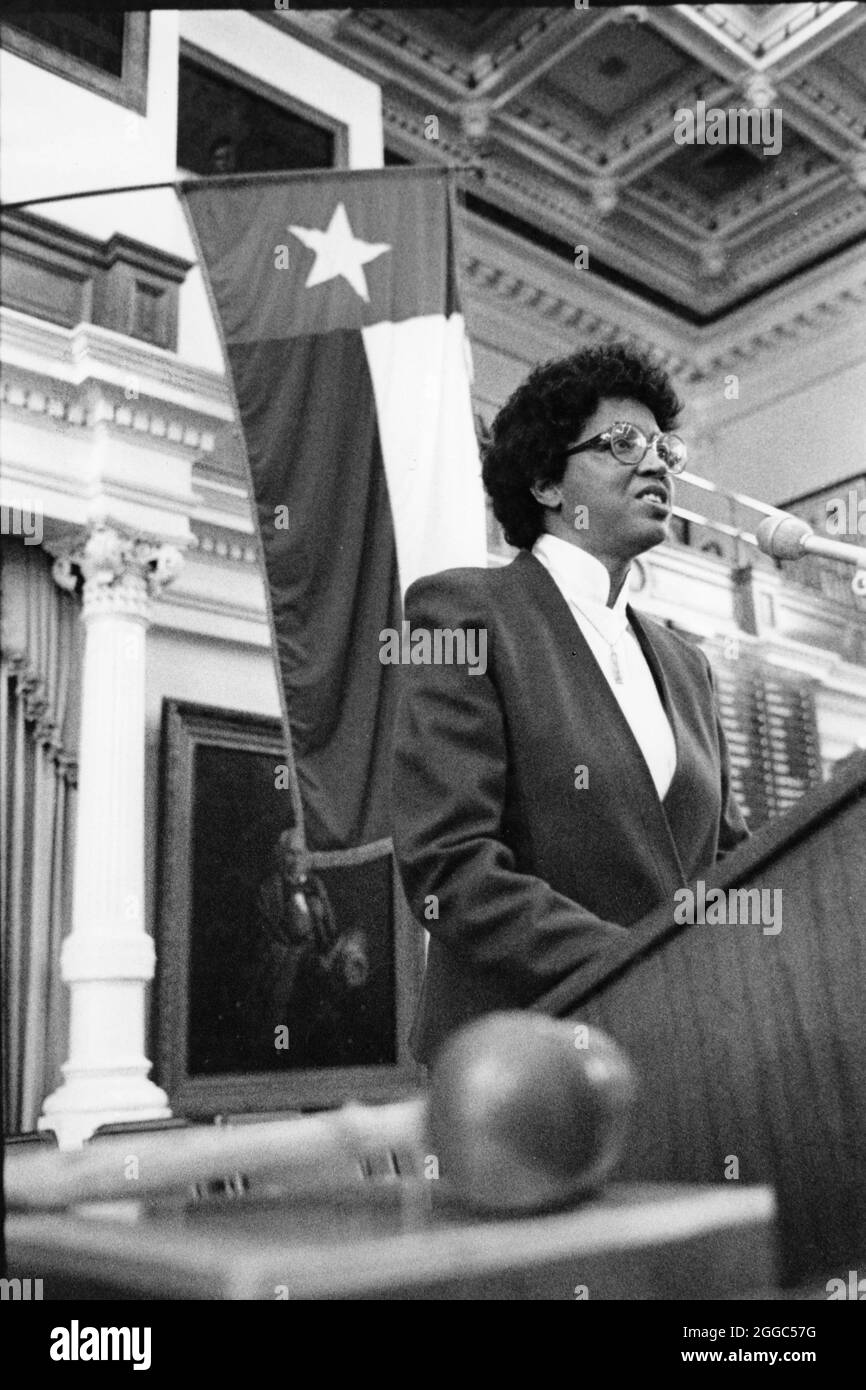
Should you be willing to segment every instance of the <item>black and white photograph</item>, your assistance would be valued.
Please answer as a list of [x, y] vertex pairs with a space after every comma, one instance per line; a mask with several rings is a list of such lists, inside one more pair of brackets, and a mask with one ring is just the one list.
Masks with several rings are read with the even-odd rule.
[[[0, 17], [0, 753], [0, 940], [3, 1157], [0, 1297], [35, 1319], [19, 1346], [37, 1364], [115, 1360], [157, 1374], [177, 1366], [169, 1334], [206, 1342], [202, 1373], [219, 1372], [221, 1337], [246, 1336], [241, 1309], [216, 1322], [203, 1303], [362, 1301], [571, 1301], [584, 1347], [645, 1371], [697, 1362], [834, 1365], [854, 1332], [816, 1305], [866, 1298], [866, 4], [842, 0], [765, 4], [374, 5], [356, 9], [280, 0], [247, 11], [204, 1], [179, 10], [12, 0]], [[262, 1333], [263, 1366], [282, 1354], [284, 1315]]]

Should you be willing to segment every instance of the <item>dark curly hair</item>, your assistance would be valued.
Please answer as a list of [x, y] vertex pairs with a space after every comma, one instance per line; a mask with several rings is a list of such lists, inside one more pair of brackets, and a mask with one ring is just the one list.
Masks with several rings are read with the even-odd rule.
[[493, 422], [489, 438], [482, 448], [482, 477], [508, 544], [529, 550], [544, 529], [543, 509], [529, 489], [538, 480], [557, 483], [562, 479], [566, 466], [565, 447], [577, 439], [602, 398], [614, 396], [636, 400], [651, 410], [661, 431], [674, 429], [682, 406], [666, 373], [639, 350], [622, 342], [584, 348], [569, 356], [537, 366], [504, 404]]

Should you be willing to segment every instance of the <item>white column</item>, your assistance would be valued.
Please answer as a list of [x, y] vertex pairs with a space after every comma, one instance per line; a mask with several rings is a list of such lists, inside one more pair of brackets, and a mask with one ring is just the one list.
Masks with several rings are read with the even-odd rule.
[[72, 929], [61, 950], [61, 974], [70, 989], [70, 1042], [61, 1086], [46, 1099], [38, 1127], [55, 1130], [60, 1148], [77, 1148], [103, 1123], [169, 1117], [167, 1095], [148, 1078], [151, 1065], [145, 1055], [145, 990], [154, 973], [155, 951], [144, 921], [145, 644], [150, 600], [181, 569], [181, 551], [99, 521], [79, 549], [56, 560], [53, 576], [62, 587], [72, 588], [83, 574], [83, 619], [86, 629], [84, 656]]

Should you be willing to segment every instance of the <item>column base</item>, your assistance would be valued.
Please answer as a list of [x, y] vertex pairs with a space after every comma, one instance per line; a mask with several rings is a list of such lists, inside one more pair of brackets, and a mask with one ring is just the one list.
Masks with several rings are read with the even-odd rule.
[[59, 1088], [46, 1098], [37, 1126], [40, 1131], [49, 1130], [56, 1134], [59, 1149], [79, 1149], [101, 1125], [116, 1123], [132, 1123], [171, 1118], [172, 1113], [165, 1092], [146, 1077], [149, 1063], [143, 1068], [137, 1068], [119, 1076], [116, 1070], [83, 1074], [68, 1074]]

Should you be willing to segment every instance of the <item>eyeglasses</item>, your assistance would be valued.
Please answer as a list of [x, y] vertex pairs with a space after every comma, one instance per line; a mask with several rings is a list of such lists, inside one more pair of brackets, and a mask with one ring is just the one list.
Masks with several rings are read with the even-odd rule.
[[569, 456], [593, 449], [603, 445], [608, 447], [616, 460], [625, 466], [635, 466], [642, 461], [651, 446], [655, 452], [671, 473], [678, 474], [685, 469], [687, 458], [686, 445], [679, 436], [669, 433], [659, 433], [652, 436], [649, 440], [640, 428], [628, 422], [617, 421], [607, 430], [578, 445], [567, 448], [565, 455]]

